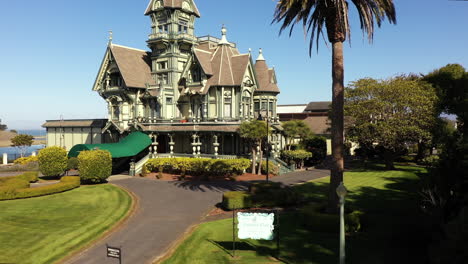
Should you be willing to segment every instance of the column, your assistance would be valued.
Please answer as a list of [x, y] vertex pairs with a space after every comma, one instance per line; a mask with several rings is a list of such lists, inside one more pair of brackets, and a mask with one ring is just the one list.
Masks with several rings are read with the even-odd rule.
[[213, 136], [214, 144], [213, 142], [214, 152], [215, 158], [217, 158], [218, 154], [219, 146], [220, 144], [218, 142], [218, 136], [216, 135]]
[[7, 153], [3, 153], [3, 164], [6, 165], [8, 164], [8, 157]]
[[31, 155], [31, 156], [35, 157], [37, 154], [34, 150]]
[[201, 154], [201, 146], [202, 144], [200, 140], [200, 136], [197, 136], [198, 141], [197, 146], [197, 152], [198, 158]]
[[192, 137], [193, 140], [191, 144], [192, 146], [193, 153], [192, 153], [195, 158], [197, 154], [197, 135], [195, 134], [193, 134]]
[[173, 141], [173, 137], [174, 135], [173, 134], [169, 134], [170, 140], [169, 144], [170, 148], [170, 155], [173, 156], [174, 152], [174, 148], [175, 142]]
[[153, 158], [158, 154], [157, 149], [159, 144], [157, 140], [158, 138], [158, 134], [153, 134], [153, 144], [152, 142], [153, 147], [152, 156]]

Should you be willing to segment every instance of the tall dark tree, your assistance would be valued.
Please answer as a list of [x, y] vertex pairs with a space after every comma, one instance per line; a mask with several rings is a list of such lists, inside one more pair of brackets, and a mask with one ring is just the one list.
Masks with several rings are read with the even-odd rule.
[[[287, 28], [291, 28], [289, 34], [291, 35], [296, 24], [302, 24], [306, 34], [310, 33], [309, 55], [311, 55], [314, 40], [318, 48], [319, 38], [323, 35], [323, 31], [326, 30], [329, 42], [332, 44], [332, 119], [332, 147], [333, 165], [331, 171], [329, 198], [329, 211], [337, 212], [338, 208], [338, 197], [335, 190], [343, 180], [344, 162], [343, 158], [344, 148], [344, 112], [343, 108], [344, 102], [344, 73], [343, 50], [343, 42], [350, 37], [350, 30], [348, 13], [349, 5], [348, 1], [344, 0], [279, 0], [275, 12], [273, 22], [283, 23], [282, 24], [280, 33]], [[393, 2], [392, 0], [351, 0], [358, 12], [361, 28], [367, 35], [370, 42], [373, 38], [375, 23], [380, 27], [383, 20], [387, 17], [390, 23], [396, 23], [396, 14]]]

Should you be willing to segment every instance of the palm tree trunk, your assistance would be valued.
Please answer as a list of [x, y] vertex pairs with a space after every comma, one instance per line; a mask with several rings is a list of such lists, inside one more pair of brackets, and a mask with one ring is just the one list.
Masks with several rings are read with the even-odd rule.
[[331, 213], [338, 213], [338, 206], [339, 198], [336, 193], [336, 189], [343, 180], [344, 162], [343, 154], [344, 144], [344, 70], [343, 47], [343, 42], [337, 41], [332, 43], [332, 77], [333, 81], [332, 88], [332, 112], [331, 116], [332, 156], [333, 160], [332, 162], [330, 184], [328, 206], [328, 211]]

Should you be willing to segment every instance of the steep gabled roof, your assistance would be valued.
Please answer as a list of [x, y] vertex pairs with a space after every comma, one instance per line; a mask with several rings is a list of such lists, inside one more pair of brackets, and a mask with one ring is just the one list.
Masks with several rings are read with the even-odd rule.
[[[269, 92], [280, 93], [280, 91], [276, 83], [276, 81], [274, 77], [275, 75], [274, 69], [270, 69], [266, 63], [265, 59], [258, 59], [255, 64], [255, 68], [257, 75], [259, 89], [258, 87], [257, 91], [264, 92]], [[262, 57], [263, 58], [263, 55], [261, 55]]]
[[194, 49], [194, 53], [203, 70], [206, 75], [213, 75], [213, 72], [211, 62], [212, 53], [207, 51], [198, 49]]
[[111, 52], [116, 62], [123, 79], [127, 87], [140, 88], [145, 88], [149, 85], [155, 85], [155, 82], [151, 74], [151, 56], [149, 52], [142, 50], [135, 49], [123, 46], [112, 44], [110, 47]]
[[[181, 9], [182, 9], [183, 5], [183, 2], [185, 1], [189, 2], [192, 6], [192, 13], [198, 17], [200, 17], [200, 13], [194, 1], [193, 0], [162, 0], [162, 7], [166, 8]], [[160, 1], [158, 0], [150, 0], [150, 1], [147, 8], [145, 12], [145, 15], [149, 15], [153, 10], [153, 6], [155, 1]]]

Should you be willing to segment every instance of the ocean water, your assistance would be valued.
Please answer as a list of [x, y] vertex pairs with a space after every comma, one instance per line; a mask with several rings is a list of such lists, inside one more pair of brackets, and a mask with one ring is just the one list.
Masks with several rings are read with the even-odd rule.
[[32, 130], [15, 130], [19, 133], [17, 134], [24, 134], [31, 135], [36, 137], [41, 136], [46, 136], [46, 130], [44, 129], [34, 129]]
[[[20, 157], [20, 155], [18, 149], [14, 147], [0, 147], [0, 160], [3, 160], [3, 155], [5, 152], [8, 156], [8, 161], [11, 162]], [[38, 153], [39, 150], [45, 148], [45, 145], [33, 145], [27, 149], [26, 154], [25, 156], [29, 156], [33, 154], [31, 153], [34, 152]]]

